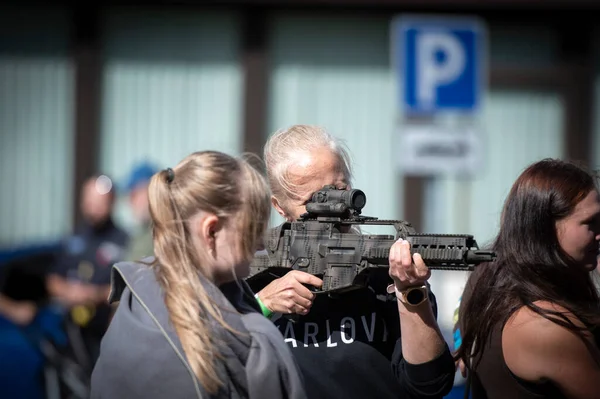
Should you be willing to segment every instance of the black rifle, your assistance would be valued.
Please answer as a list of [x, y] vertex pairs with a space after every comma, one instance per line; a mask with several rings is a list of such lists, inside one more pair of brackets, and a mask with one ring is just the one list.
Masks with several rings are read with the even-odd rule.
[[[387, 273], [389, 252], [393, 243], [401, 237], [411, 243], [411, 253], [419, 253], [428, 267], [433, 270], [471, 271], [478, 264], [495, 260], [495, 252], [479, 250], [476, 240], [470, 235], [432, 234], [417, 234], [409, 222], [397, 220], [379, 220], [374, 217], [360, 216], [361, 209], [366, 205], [366, 195], [360, 189], [339, 190], [332, 186], [326, 186], [313, 194], [312, 199], [306, 205], [306, 212], [296, 221], [284, 223], [269, 230], [265, 241], [266, 253], [256, 255], [250, 267], [251, 271], [247, 281], [256, 293], [273, 279], [281, 277], [291, 270], [299, 270], [315, 275], [323, 280], [322, 289], [313, 292], [339, 293], [365, 286], [371, 274], [381, 270]], [[395, 227], [396, 235], [381, 235], [363, 234], [357, 229], [358, 225], [386, 225]]]

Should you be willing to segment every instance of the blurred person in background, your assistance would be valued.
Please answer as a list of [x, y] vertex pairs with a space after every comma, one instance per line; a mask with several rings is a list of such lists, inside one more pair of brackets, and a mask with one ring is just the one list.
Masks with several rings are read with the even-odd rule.
[[135, 262], [123, 262], [115, 265], [111, 301], [120, 301], [113, 319], [102, 342], [100, 356], [92, 375], [91, 398], [254, 398], [258, 399], [275, 398], [305, 399], [303, 384], [294, 360], [276, 328], [260, 314], [260, 309], [247, 284], [241, 279], [248, 275], [250, 262], [261, 245], [270, 212], [270, 194], [266, 180], [245, 160], [214, 151], [192, 153], [175, 167], [158, 172], [152, 179], [149, 188], [149, 200], [156, 258]]
[[58, 243], [47, 243], [45, 244], [16, 247], [4, 253], [0, 262], [0, 315], [9, 320], [18, 326], [28, 326], [35, 318], [39, 307], [44, 307], [47, 302], [48, 296], [46, 285], [46, 277], [49, 265], [54, 263], [58, 250]]
[[43, 373], [44, 367], [52, 368], [45, 355], [49, 347], [60, 347], [64, 342], [64, 335], [61, 322], [62, 318], [47, 308], [48, 295], [45, 282], [48, 268], [56, 258], [58, 247], [57, 243], [45, 243], [16, 247], [0, 254], [0, 307], [0, 398], [22, 398], [41, 399], [46, 397], [44, 389], [51, 373]]
[[4, 316], [4, 317], [17, 325], [22, 326], [29, 325], [34, 318], [37, 312], [37, 305], [32, 301], [17, 301], [5, 295], [0, 293], [0, 315]]
[[128, 195], [129, 205], [135, 221], [134, 231], [131, 235], [129, 243], [124, 259], [127, 260], [138, 260], [153, 255], [152, 233], [150, 223], [151, 220], [149, 211], [148, 196], [148, 186], [153, 175], [159, 170], [149, 163], [145, 162], [135, 166], [128, 178], [125, 187]]
[[86, 180], [82, 188], [80, 209], [83, 217], [83, 223], [76, 228], [74, 234], [66, 238], [61, 252], [47, 279], [47, 288], [50, 296], [68, 310], [70, 320], [78, 326], [90, 358], [91, 367], [98, 355], [100, 341], [110, 321], [110, 307], [107, 300], [110, 289], [110, 271], [113, 264], [123, 259], [125, 249], [128, 243], [128, 235], [113, 222], [112, 215], [115, 199], [115, 192], [111, 179], [104, 175], [97, 175]]
[[600, 315], [599, 297], [591, 277], [596, 266], [600, 239], [600, 198], [594, 177], [576, 165], [559, 160], [545, 159], [531, 165], [518, 177], [506, 199], [501, 217], [500, 230], [491, 249], [498, 255], [495, 262], [478, 266], [469, 277], [460, 306], [458, 324], [462, 341], [456, 355], [467, 366], [473, 399], [538, 398], [557, 398], [590, 399], [600, 397], [600, 351], [598, 346]]
[[[264, 315], [271, 318], [281, 332], [296, 358], [305, 377], [307, 392], [310, 398], [441, 398], [452, 389], [455, 374], [453, 358], [436, 322], [437, 308], [435, 298], [427, 283], [431, 273], [418, 253], [411, 257], [410, 243], [400, 240], [391, 247], [389, 275], [370, 278], [369, 287], [333, 296], [323, 295], [316, 296], [305, 285], [320, 287], [323, 281], [316, 276], [297, 270], [291, 271], [262, 288], [255, 287]], [[305, 205], [314, 192], [326, 185], [334, 185], [338, 189], [350, 189], [352, 176], [348, 153], [343, 144], [319, 126], [296, 125], [272, 135], [265, 147], [264, 154], [272, 195], [272, 205], [286, 221], [295, 221], [306, 211]], [[416, 301], [407, 302], [401, 295], [409, 290], [418, 295]], [[292, 313], [298, 315], [297, 322], [281, 315]]]

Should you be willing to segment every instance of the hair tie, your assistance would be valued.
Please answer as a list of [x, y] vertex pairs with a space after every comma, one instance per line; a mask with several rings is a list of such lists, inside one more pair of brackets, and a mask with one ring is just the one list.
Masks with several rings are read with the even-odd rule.
[[174, 172], [171, 168], [167, 168], [166, 170], [167, 174], [167, 179], [166, 179], [169, 184], [174, 180], [175, 174], [174, 176]]

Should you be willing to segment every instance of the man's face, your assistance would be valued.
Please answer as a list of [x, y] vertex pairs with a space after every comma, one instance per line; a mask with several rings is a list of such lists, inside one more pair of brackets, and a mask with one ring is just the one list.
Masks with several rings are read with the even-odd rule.
[[349, 184], [339, 157], [328, 148], [322, 148], [300, 157], [298, 162], [289, 169], [289, 184], [293, 189], [295, 195], [286, 199], [275, 205], [279, 213], [287, 220], [295, 220], [299, 218], [301, 214], [306, 212], [306, 204], [311, 198], [313, 193], [319, 190], [326, 185], [333, 185], [338, 189], [350, 189]]
[[93, 178], [86, 182], [82, 190], [81, 207], [81, 211], [85, 220], [92, 225], [99, 225], [106, 221], [111, 215], [113, 208], [113, 202], [112, 191], [110, 191], [110, 187], [106, 187], [107, 183], [102, 180], [102, 178]]

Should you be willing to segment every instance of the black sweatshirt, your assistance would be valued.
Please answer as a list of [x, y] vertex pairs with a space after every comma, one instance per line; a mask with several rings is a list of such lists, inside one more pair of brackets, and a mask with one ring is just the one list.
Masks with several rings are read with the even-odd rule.
[[[367, 398], [441, 398], [449, 393], [452, 388], [455, 374], [455, 366], [447, 345], [445, 350], [438, 358], [420, 365], [410, 365], [403, 359], [397, 301], [394, 295], [377, 295], [373, 292], [382, 292], [380, 283], [379, 289], [366, 288], [332, 297], [325, 295], [317, 295], [310, 312], [305, 316], [293, 320], [285, 316], [276, 315], [273, 319], [293, 353], [303, 373], [307, 395], [310, 399], [327, 398], [360, 399]], [[437, 309], [435, 295], [429, 295], [437, 319]]]

